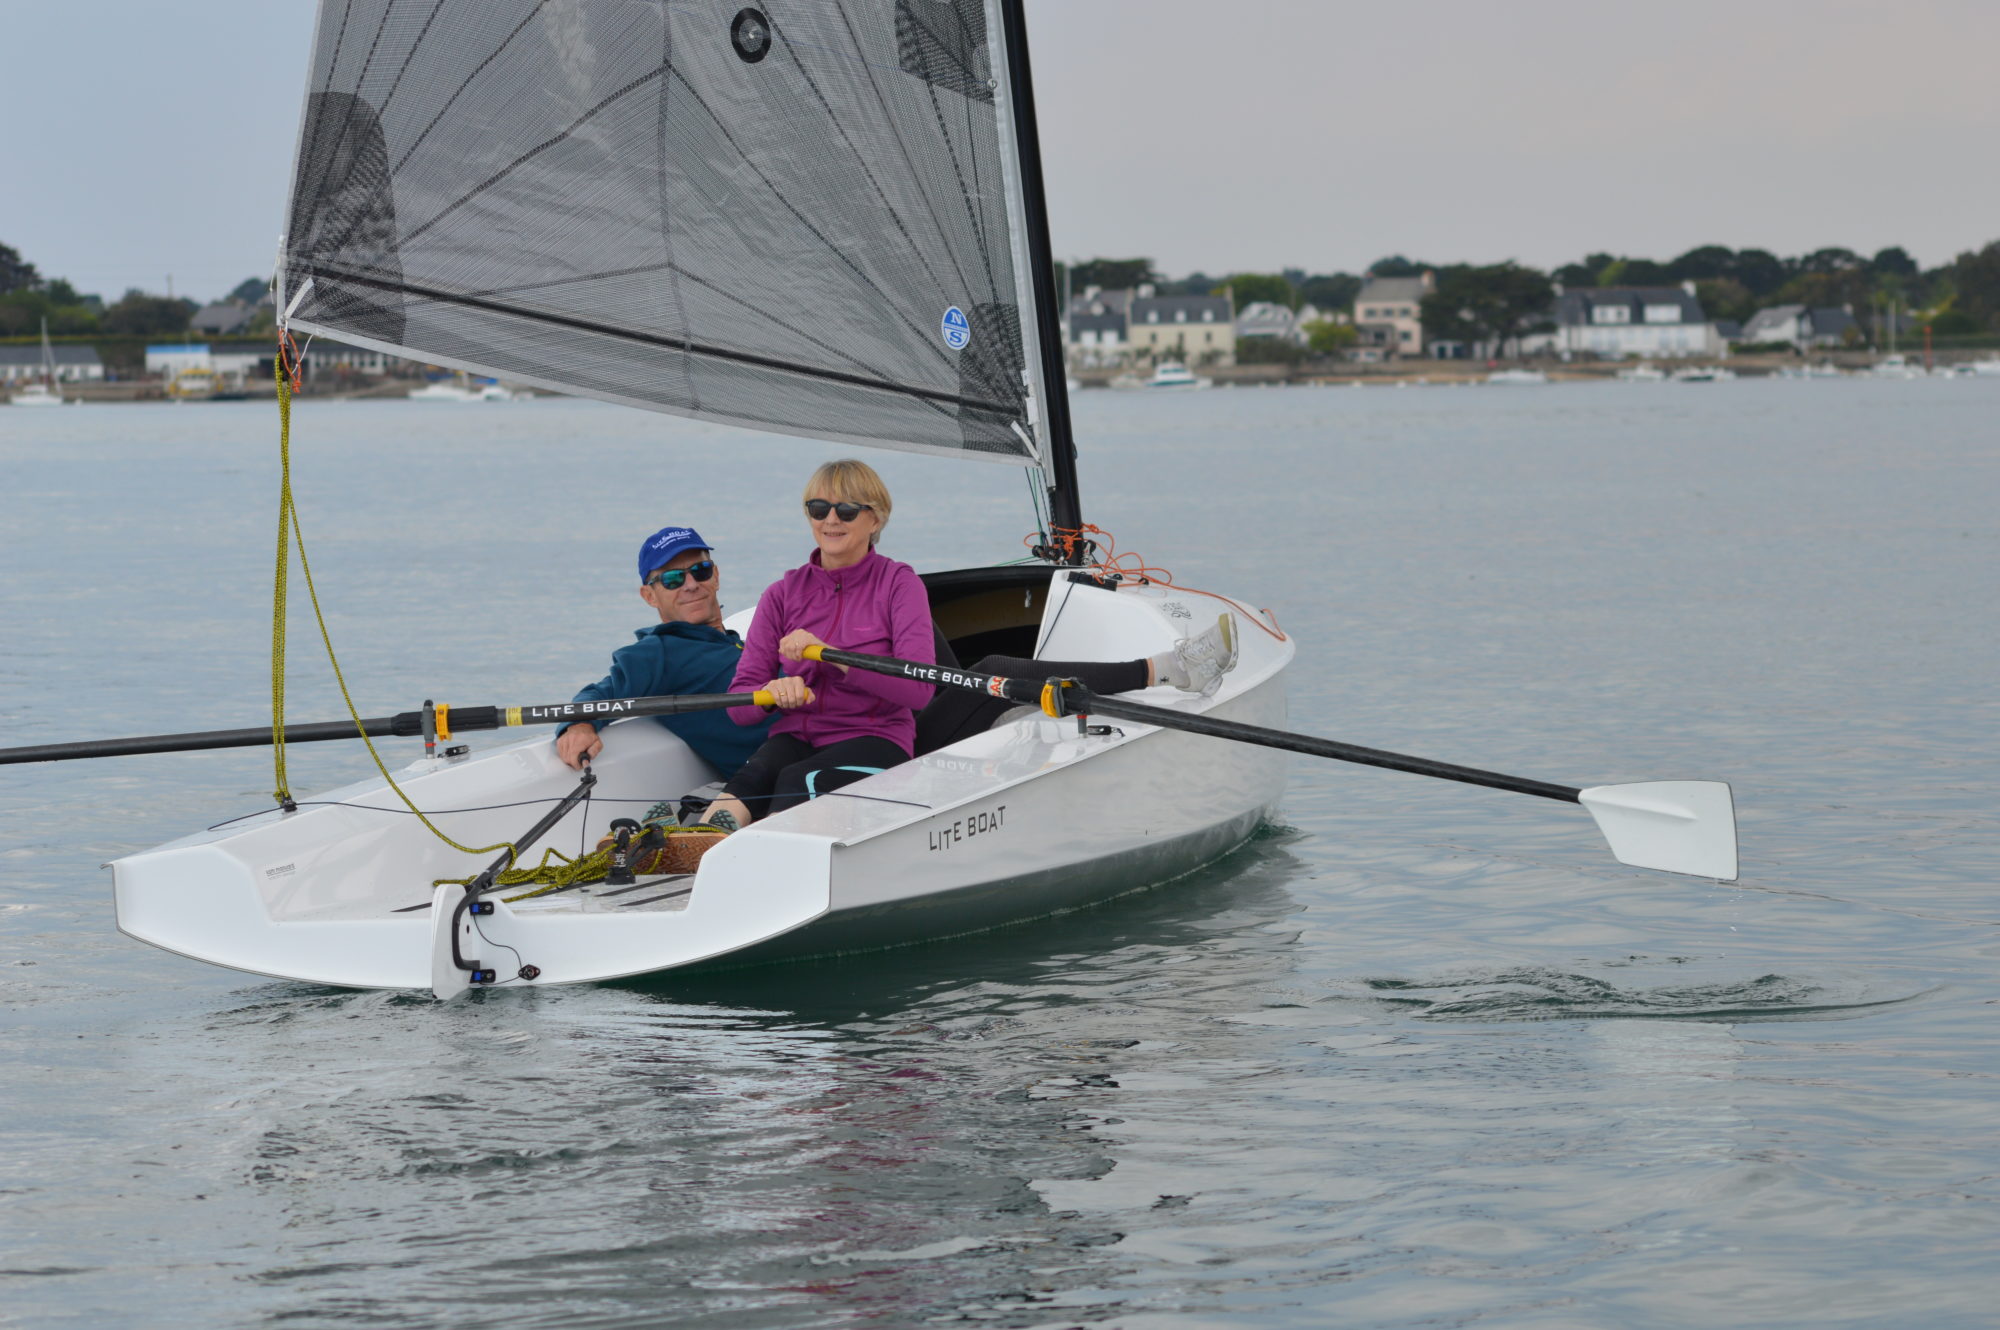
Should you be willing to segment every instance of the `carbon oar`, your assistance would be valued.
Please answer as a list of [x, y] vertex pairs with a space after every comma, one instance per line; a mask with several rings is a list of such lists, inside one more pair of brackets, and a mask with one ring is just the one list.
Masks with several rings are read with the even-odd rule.
[[1590, 812], [1618, 860], [1629, 865], [1732, 881], [1739, 875], [1732, 794], [1727, 783], [1707, 781], [1642, 782], [1579, 788], [1463, 766], [1100, 695], [1073, 679], [1030, 680], [991, 675], [815, 645], [804, 652], [810, 658], [1039, 706], [1050, 716], [1099, 715], [1246, 743], [1580, 804]]
[[[285, 726], [284, 737], [286, 744], [372, 737], [426, 735], [426, 714], [431, 720], [429, 732], [448, 741], [455, 731], [474, 731], [582, 720], [607, 720], [633, 716], [670, 715], [748, 705], [773, 706], [768, 692], [755, 692], [663, 696], [522, 706], [453, 706], [438, 704], [385, 717]], [[0, 749], [0, 765], [126, 755], [268, 745], [274, 741], [271, 726], [74, 742]]]

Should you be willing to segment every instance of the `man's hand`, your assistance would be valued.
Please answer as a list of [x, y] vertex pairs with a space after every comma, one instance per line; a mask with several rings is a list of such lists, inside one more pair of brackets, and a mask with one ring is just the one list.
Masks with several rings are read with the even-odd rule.
[[781, 676], [770, 681], [765, 688], [772, 696], [776, 706], [784, 710], [792, 710], [809, 704], [813, 699], [813, 695], [802, 679], [792, 676]]
[[594, 759], [602, 752], [603, 744], [594, 726], [588, 723], [577, 723], [564, 730], [557, 740], [556, 746], [559, 759], [573, 769], [580, 769], [585, 758]]

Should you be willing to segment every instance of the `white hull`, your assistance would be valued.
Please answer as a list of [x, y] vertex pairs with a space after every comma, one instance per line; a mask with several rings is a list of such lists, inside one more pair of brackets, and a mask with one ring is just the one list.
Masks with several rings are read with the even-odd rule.
[[[1222, 854], [1252, 834], [1281, 795], [1288, 758], [1274, 751], [1127, 723], [1111, 735], [1079, 735], [1076, 722], [1035, 716], [1013, 721], [754, 825], [709, 852], [695, 877], [659, 879], [635, 889], [597, 886], [508, 903], [509, 890], [466, 937], [467, 954], [515, 986], [593, 981], [677, 968], [864, 949], [985, 929], [1072, 909], [1178, 876]], [[114, 862], [118, 926], [130, 936], [197, 959], [269, 976], [339, 986], [454, 990], [447, 934], [451, 919], [433, 910], [433, 878], [469, 876], [485, 863], [436, 841], [377, 780], [323, 796], [339, 805], [269, 813]], [[576, 780], [541, 736], [471, 758], [419, 763], [397, 778], [414, 801], [463, 844], [482, 846], [518, 834], [537, 808], [445, 812], [560, 797]], [[1040, 657], [1112, 660], [1157, 652], [1192, 629], [1209, 598], [1150, 588], [1110, 591], [1055, 578], [1047, 597]], [[571, 853], [643, 803], [684, 792], [713, 775], [664, 727], [640, 719], [607, 728], [593, 807], [571, 813], [543, 842]], [[1213, 700], [1156, 688], [1136, 699], [1281, 727], [1292, 645], [1242, 621], [1242, 661]], [[540, 968], [534, 981], [513, 978], [523, 964]]]
[[50, 407], [61, 406], [65, 404], [61, 396], [52, 392], [44, 385], [37, 384], [25, 388], [13, 394], [10, 400], [11, 405], [19, 407]]

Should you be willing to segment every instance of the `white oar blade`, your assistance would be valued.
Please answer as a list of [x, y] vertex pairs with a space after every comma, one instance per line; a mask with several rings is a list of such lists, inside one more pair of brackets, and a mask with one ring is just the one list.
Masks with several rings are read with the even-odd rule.
[[1665, 781], [1610, 785], [1581, 790], [1580, 802], [1590, 811], [1618, 861], [1634, 866], [1730, 881], [1738, 877], [1737, 837], [1731, 789], [1726, 783], [1705, 781]]

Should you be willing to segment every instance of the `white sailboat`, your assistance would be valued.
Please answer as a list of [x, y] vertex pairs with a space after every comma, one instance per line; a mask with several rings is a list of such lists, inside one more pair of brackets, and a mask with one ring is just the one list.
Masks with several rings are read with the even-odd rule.
[[[1239, 662], [1211, 697], [1160, 689], [1101, 700], [1094, 718], [1029, 713], [752, 825], [714, 847], [693, 875], [536, 894], [432, 885], [485, 867], [429, 832], [378, 779], [122, 858], [112, 864], [120, 930], [166, 949], [245, 971], [333, 985], [424, 988], [448, 998], [473, 985], [531, 986], [907, 942], [1044, 916], [1177, 877], [1252, 836], [1283, 794], [1287, 759], [1275, 748], [1212, 738], [1283, 725], [1294, 643], [1246, 602], [1123, 579], [1091, 565], [1081, 519], [1020, 0], [844, 0], [778, 21], [734, 4], [632, 7], [478, 0], [349, 0], [322, 5], [277, 300], [289, 329], [514, 382], [727, 424], [1033, 469], [1045, 480], [1052, 515], [1041, 566], [976, 567], [926, 577], [944, 639], [1044, 659], [1120, 660], [1160, 653], [1229, 606], [1238, 620]], [[395, 774], [402, 793], [465, 846], [520, 837], [523, 801], [548, 801], [550, 841], [571, 846], [602, 831], [562, 801], [579, 783], [543, 736], [473, 756], [446, 749]], [[1736, 857], [1725, 786], [1568, 788], [1437, 767], [1431, 773], [1585, 804], [1627, 862], [1733, 877]], [[662, 726], [625, 721], [606, 728], [593, 798], [653, 800], [697, 786], [715, 775]]]
[[59, 387], [59, 378], [48, 333], [46, 317], [41, 322], [41, 342], [43, 381], [26, 385], [11, 396], [11, 405], [23, 407], [64, 406]]

